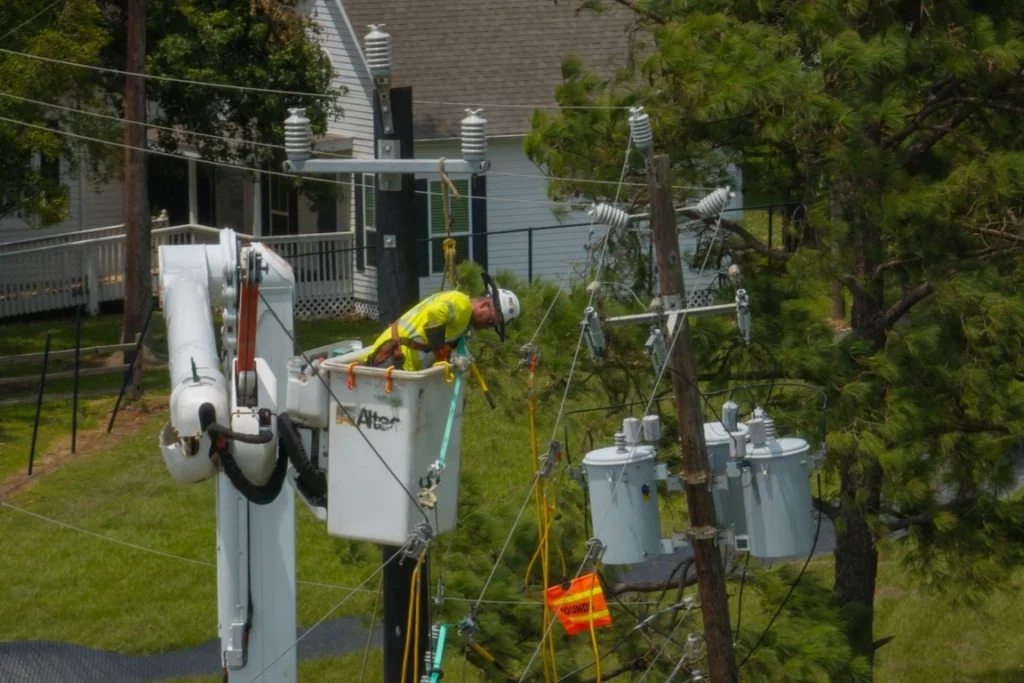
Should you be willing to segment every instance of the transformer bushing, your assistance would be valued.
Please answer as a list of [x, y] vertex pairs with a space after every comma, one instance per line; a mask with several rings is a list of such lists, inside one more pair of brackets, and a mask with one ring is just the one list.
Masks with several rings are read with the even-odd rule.
[[464, 160], [472, 162], [481, 162], [487, 159], [487, 120], [481, 115], [482, 109], [466, 109], [467, 115], [461, 122], [461, 152]]
[[731, 191], [727, 188], [718, 188], [699, 201], [693, 210], [697, 213], [706, 218], [717, 217], [727, 206], [732, 195]]

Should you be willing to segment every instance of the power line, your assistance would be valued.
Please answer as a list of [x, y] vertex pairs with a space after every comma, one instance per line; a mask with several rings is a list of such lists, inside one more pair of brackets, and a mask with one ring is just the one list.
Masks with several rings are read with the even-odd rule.
[[[286, 146], [198, 132], [150, 123], [129, 120], [118, 117], [65, 106], [15, 95], [11, 93], [0, 91], [1, 96], [37, 105], [74, 113], [131, 125], [141, 125], [146, 127], [170, 132], [183, 135], [193, 136], [224, 141], [241, 145], [251, 145], [264, 148], [286, 150]], [[316, 151], [317, 154], [327, 156], [348, 158], [348, 155], [320, 151]]]
[[[296, 180], [297, 179], [347, 187], [356, 187], [376, 189], [374, 185], [362, 183], [332, 180], [311, 175], [298, 175], [250, 167], [242, 165], [195, 157], [153, 149], [136, 147], [117, 142], [48, 127], [0, 116], [0, 121], [28, 127], [49, 133], [61, 135], [124, 149], [131, 149], [161, 156], [237, 170]], [[470, 197], [467, 199], [544, 205], [548, 207], [558, 206], [558, 202], [487, 196], [485, 197]], [[428, 190], [416, 190], [416, 194], [438, 196], [442, 193]]]
[[9, 31], [0, 38], [0, 41], [4, 40], [16, 32], [47, 12], [64, 0], [55, 0], [42, 10]]
[[4, 48], [0, 48], [0, 53], [23, 57], [51, 63], [126, 76], [131, 76], [166, 82], [228, 89], [240, 91], [287, 95], [316, 98], [332, 98], [334, 95], [264, 88], [217, 83], [126, 71], [75, 62], [25, 53]]
[[[542, 179], [550, 181], [562, 181], [595, 184], [614, 185], [618, 185], [617, 181], [594, 179], [586, 179], [536, 174], [527, 174], [508, 172], [489, 171], [488, 175], [495, 176], [528, 178], [535, 179]], [[679, 185], [672, 185], [673, 189], [695, 190], [702, 191], [712, 191], [718, 189], [714, 187]], [[647, 187], [647, 183], [633, 182], [622, 182], [622, 186], [641, 187]]]
[[555, 109], [578, 110], [628, 110], [632, 107], [626, 106], [600, 105], [561, 105], [557, 103], [538, 104], [500, 103], [458, 102], [416, 99], [413, 104], [422, 104], [461, 107], [518, 109]]

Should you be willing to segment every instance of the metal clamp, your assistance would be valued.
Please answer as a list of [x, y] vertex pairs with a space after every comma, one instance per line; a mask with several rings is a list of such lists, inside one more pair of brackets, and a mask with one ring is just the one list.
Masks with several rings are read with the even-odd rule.
[[562, 453], [562, 445], [560, 441], [553, 440], [548, 443], [548, 452], [540, 458], [539, 478], [548, 479], [560, 461]]
[[528, 343], [523, 345], [520, 350], [521, 358], [518, 364], [519, 368], [525, 367], [530, 368], [534, 367], [535, 362], [541, 357], [537, 346], [532, 343]]
[[437, 503], [437, 497], [435, 492], [441, 481], [441, 474], [443, 470], [438, 461], [434, 461], [428, 469], [427, 474], [420, 478], [418, 482], [421, 488], [417, 495], [418, 500], [421, 506], [427, 509], [434, 509]]
[[717, 528], [713, 526], [703, 526], [699, 527], [691, 527], [685, 532], [687, 536], [695, 540], [708, 540], [716, 538], [719, 532]]
[[468, 614], [457, 623], [457, 629], [460, 636], [465, 637], [472, 637], [479, 629], [479, 623], [477, 619], [477, 609], [476, 605], [471, 605]]
[[750, 306], [749, 297], [745, 289], [738, 289], [735, 296], [737, 319], [737, 323], [739, 330], [743, 336], [745, 342], [750, 343], [751, 323]]
[[411, 558], [419, 558], [425, 553], [434, 536], [433, 531], [429, 524], [425, 522], [420, 522], [409, 534], [405, 545], [402, 551], [405, 556]]
[[596, 563], [600, 561], [607, 548], [598, 538], [594, 537], [587, 541], [587, 553], [584, 562], [592, 562]]
[[692, 472], [685, 472], [681, 475], [681, 479], [688, 485], [699, 485], [708, 482], [711, 478], [710, 473], [704, 469], [700, 471]]

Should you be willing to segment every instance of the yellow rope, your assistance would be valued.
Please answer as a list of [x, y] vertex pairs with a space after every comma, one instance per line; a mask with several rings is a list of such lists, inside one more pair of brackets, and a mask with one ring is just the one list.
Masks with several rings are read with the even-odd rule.
[[422, 556], [417, 559], [410, 583], [410, 602], [408, 611], [402, 669], [401, 682], [406, 683], [406, 676], [413, 632], [414, 614], [416, 627], [415, 646], [416, 653], [414, 661], [413, 682], [417, 681], [418, 675], [419, 609], [419, 578], [422, 561]]
[[[550, 578], [549, 539], [549, 532], [553, 517], [548, 507], [545, 484], [538, 478], [535, 483], [535, 513], [539, 538], [537, 551], [528, 566], [525, 578], [525, 584], [528, 594], [531, 581], [531, 573], [538, 555], [541, 561], [542, 583], [545, 592], [548, 586]], [[536, 423], [536, 399], [534, 389], [537, 362], [535, 357], [531, 362], [528, 380], [528, 405], [531, 454], [535, 473], [539, 473], [541, 466], [537, 444]], [[546, 629], [546, 633], [542, 638], [542, 659], [545, 681], [558, 681], [554, 635], [552, 629]], [[542, 596], [543, 608], [543, 623], [547, 624], [550, 619], [550, 609], [544, 596]]]
[[449, 202], [449, 193], [453, 194], [456, 199], [463, 199], [444, 169], [445, 157], [440, 157], [439, 162], [439, 173], [442, 187], [441, 198], [446, 238], [442, 244], [444, 256], [444, 268], [441, 288], [444, 289], [445, 283], [450, 283], [453, 289], [457, 288], [456, 250], [457, 246], [456, 240], [452, 238], [451, 229], [451, 216]]
[[592, 577], [590, 592], [588, 613], [590, 616], [589, 626], [596, 673], [595, 683], [601, 683], [602, 677], [600, 656], [595, 631], [593, 608], [594, 587], [594, 583], [597, 579], [600, 566], [600, 561], [596, 562]]

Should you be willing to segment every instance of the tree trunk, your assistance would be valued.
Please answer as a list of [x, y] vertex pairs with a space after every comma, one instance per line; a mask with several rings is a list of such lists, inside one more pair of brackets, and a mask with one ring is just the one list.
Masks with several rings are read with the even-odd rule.
[[[122, 341], [126, 343], [134, 340], [141, 331], [145, 309], [152, 295], [150, 215], [147, 182], [146, 137], [144, 124], [145, 118], [145, 105], [144, 78], [126, 75], [125, 90], [125, 118], [129, 123], [125, 127], [125, 290]], [[127, 51], [126, 70], [130, 73], [142, 73], [145, 69], [145, 40], [146, 0], [129, 0], [127, 8]], [[125, 362], [130, 363], [132, 359], [126, 356]]]
[[[879, 467], [874, 464], [845, 462], [840, 467], [841, 498], [835, 558], [835, 593], [839, 603], [845, 607], [855, 605], [857, 609], [851, 611], [851, 644], [855, 653], [865, 656], [870, 663], [873, 658], [873, 602], [876, 584], [878, 555], [873, 534], [867, 523], [867, 514], [878, 508], [880, 498], [881, 474]], [[868, 499], [862, 504], [855, 502], [857, 491], [866, 491]]]

